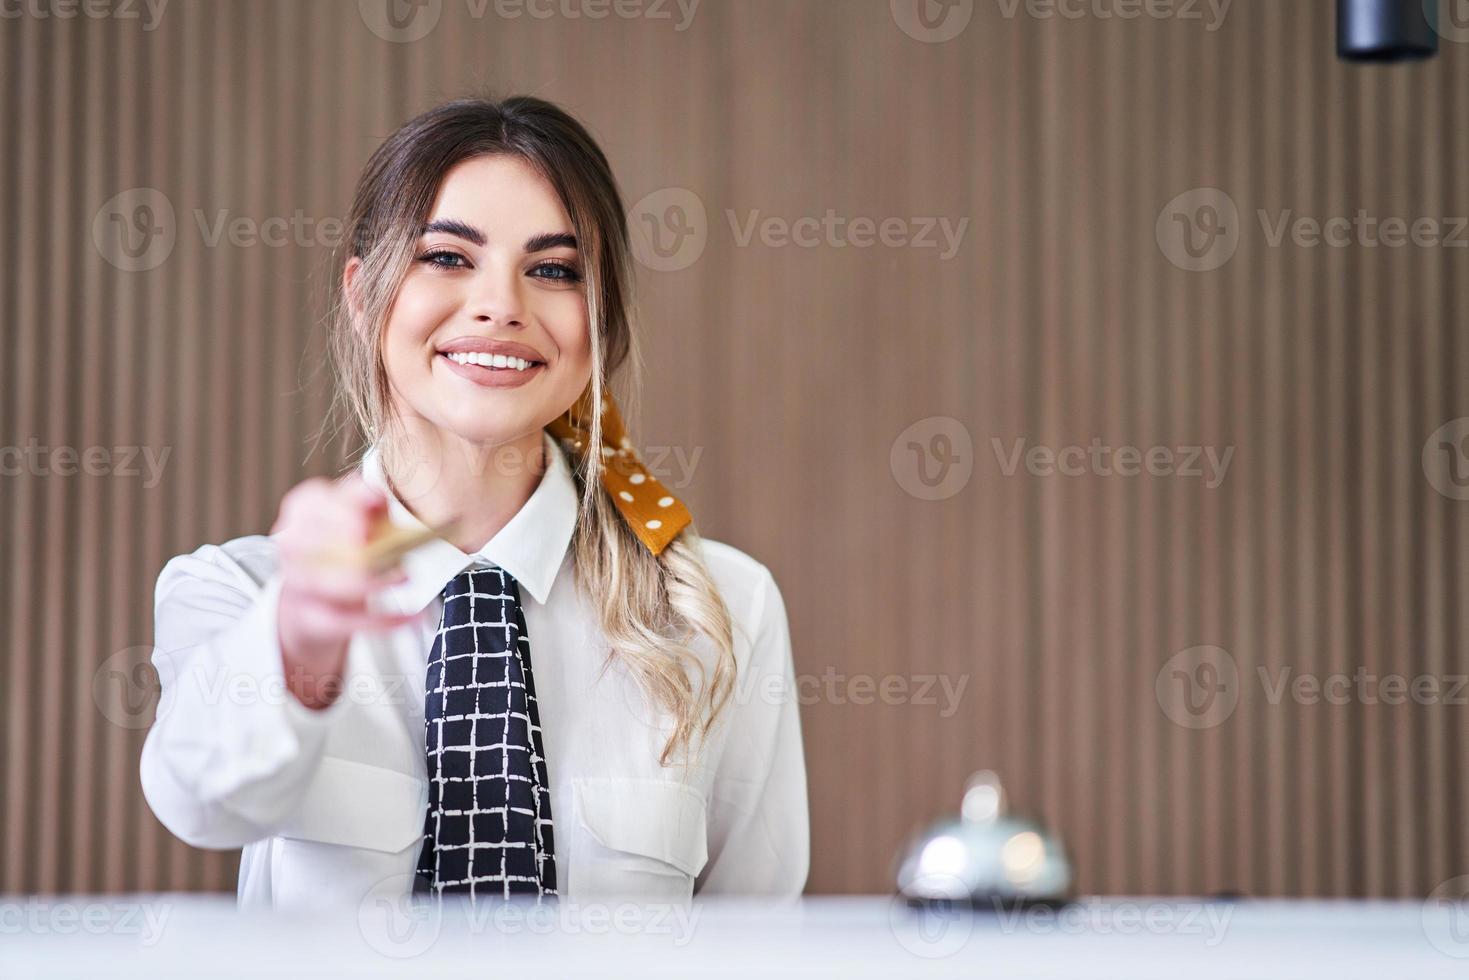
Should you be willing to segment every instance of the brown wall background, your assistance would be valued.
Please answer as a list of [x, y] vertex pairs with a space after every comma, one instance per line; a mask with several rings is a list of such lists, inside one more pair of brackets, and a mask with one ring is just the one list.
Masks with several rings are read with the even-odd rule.
[[[1435, 62], [1390, 68], [1338, 64], [1328, 0], [1236, 0], [1218, 30], [1184, 19], [1039, 18], [979, 0], [965, 29], [942, 44], [915, 40], [883, 0], [703, 0], [685, 30], [677, 19], [507, 16], [449, 0], [426, 38], [397, 44], [372, 33], [356, 2], [172, 2], [151, 31], [144, 20], [22, 17], [0, 21], [0, 228], [0, 444], [169, 450], [161, 480], [30, 471], [0, 477], [0, 673], [4, 686], [0, 890], [231, 889], [237, 855], [197, 852], [170, 838], [142, 801], [135, 769], [147, 722], [152, 581], [168, 556], [270, 526], [281, 493], [309, 473], [333, 472], [338, 449], [303, 460], [325, 403], [317, 324], [327, 247], [207, 244], [195, 215], [326, 219], [344, 213], [359, 166], [393, 126], [434, 101], [483, 86], [557, 99], [589, 123], [612, 158], [630, 206], [661, 188], [688, 188], [706, 208], [704, 251], [685, 269], [643, 272], [647, 379], [637, 441], [701, 454], [686, 496], [705, 534], [743, 548], [773, 568], [790, 610], [798, 672], [964, 682], [960, 706], [852, 703], [852, 687], [803, 706], [813, 817], [811, 892], [886, 890], [894, 852], [912, 827], [956, 807], [964, 776], [983, 765], [1001, 770], [1016, 806], [1049, 820], [1069, 843], [1084, 892], [1418, 895], [1469, 867], [1465, 779], [1469, 709], [1460, 704], [1272, 703], [1256, 672], [1431, 675], [1447, 687], [1465, 668], [1469, 504], [1437, 492], [1420, 456], [1432, 431], [1469, 413], [1466, 252], [1450, 248], [1271, 247], [1256, 215], [1449, 217], [1469, 214], [1469, 45], [1446, 40]], [[1235, 447], [1224, 483], [1210, 490], [1194, 477], [1004, 475], [991, 442], [1086, 446], [1094, 436], [1109, 445]], [[960, 248], [739, 245], [729, 218], [823, 216], [969, 219]], [[1178, 269], [1155, 241], [1155, 223], [1169, 199], [1199, 186], [1224, 189], [1239, 208], [1237, 253], [1212, 273]], [[1238, 671], [1232, 714], [1201, 730], [1171, 722], [1154, 682], [1170, 656], [1201, 644], [1222, 647]], [[889, 463], [899, 433], [931, 416], [969, 434], [967, 485], [940, 501], [914, 497], [916, 472]], [[155, 188], [173, 209], [174, 248], [154, 268], [124, 272], [112, 212], [153, 227], [135, 188]]]

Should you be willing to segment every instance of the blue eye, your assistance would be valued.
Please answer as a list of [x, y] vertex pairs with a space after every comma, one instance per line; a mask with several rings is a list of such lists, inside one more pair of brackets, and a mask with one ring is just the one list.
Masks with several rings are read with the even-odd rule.
[[537, 266], [535, 272], [540, 273], [544, 270], [554, 270], [552, 275], [542, 275], [542, 277], [552, 281], [571, 283], [579, 283], [582, 279], [580, 274], [573, 266], [560, 262], [546, 262]]
[[430, 251], [419, 257], [421, 262], [442, 268], [461, 268], [467, 265], [463, 256], [455, 252], [441, 249]]

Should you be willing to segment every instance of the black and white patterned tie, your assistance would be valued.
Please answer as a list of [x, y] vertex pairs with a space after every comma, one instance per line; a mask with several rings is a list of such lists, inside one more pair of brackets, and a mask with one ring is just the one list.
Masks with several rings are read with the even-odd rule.
[[425, 747], [430, 790], [415, 892], [462, 892], [477, 897], [557, 894], [549, 786], [532, 671], [530, 647], [517, 580], [503, 569], [494, 565], [467, 569], [450, 581], [443, 592], [443, 614], [426, 666]]

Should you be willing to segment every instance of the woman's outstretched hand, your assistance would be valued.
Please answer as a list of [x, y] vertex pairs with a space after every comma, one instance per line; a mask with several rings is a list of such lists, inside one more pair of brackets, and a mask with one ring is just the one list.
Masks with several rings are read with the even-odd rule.
[[349, 554], [365, 546], [387, 518], [387, 496], [355, 473], [335, 481], [317, 477], [304, 481], [285, 493], [271, 535], [277, 540], [282, 580], [278, 610], [278, 630], [287, 687], [306, 707], [323, 708], [331, 704], [339, 694], [350, 639], [356, 632], [389, 629], [415, 621], [417, 614], [376, 613], [368, 608], [368, 597], [407, 578], [397, 565], [381, 572], [347, 562], [326, 561], [323, 556]]

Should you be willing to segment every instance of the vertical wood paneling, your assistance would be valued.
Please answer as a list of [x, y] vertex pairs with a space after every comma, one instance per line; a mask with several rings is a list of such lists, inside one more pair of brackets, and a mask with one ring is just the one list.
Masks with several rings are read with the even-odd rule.
[[[1016, 807], [1041, 815], [1067, 839], [1085, 891], [1420, 895], [1469, 864], [1464, 706], [1270, 702], [1259, 673], [1463, 675], [1469, 505], [1435, 493], [1419, 462], [1429, 432], [1469, 412], [1465, 253], [1451, 249], [1270, 246], [1258, 215], [1450, 217], [1469, 213], [1469, 46], [1450, 42], [1426, 65], [1358, 67], [1335, 61], [1331, 3], [1236, 0], [1219, 31], [1181, 20], [1004, 16], [1005, 5], [975, 3], [971, 25], [945, 43], [922, 43], [899, 30], [886, 2], [704, 0], [687, 31], [648, 18], [504, 18], [447, 0], [435, 31], [406, 45], [373, 36], [352, 0], [172, 0], [155, 32], [126, 21], [22, 17], [1, 22], [0, 225], [13, 230], [0, 271], [0, 447], [141, 445], [171, 452], [162, 480], [30, 474], [0, 477], [0, 673], [4, 686], [0, 890], [232, 889], [238, 855], [189, 850], [156, 824], [137, 787], [142, 729], [117, 724], [93, 703], [93, 675], [112, 655], [150, 642], [153, 580], [169, 556], [269, 527], [282, 492], [307, 475], [336, 472], [350, 445], [331, 439], [310, 454], [327, 400], [322, 324], [331, 261], [325, 246], [206, 244], [197, 220], [343, 217], [359, 169], [380, 139], [414, 110], [464, 91], [533, 92], [565, 103], [604, 141], [629, 204], [662, 187], [691, 188], [708, 210], [707, 249], [688, 270], [642, 274], [646, 410], [632, 413], [642, 442], [702, 453], [688, 495], [704, 534], [745, 549], [774, 570], [792, 619], [810, 777], [814, 892], [885, 890], [895, 850], [914, 827], [953, 808], [968, 771], [1000, 768]], [[1225, 484], [1211, 491], [1185, 479], [1004, 475], [994, 447], [1087, 445], [1094, 436], [1109, 445], [1235, 447]], [[729, 219], [821, 217], [829, 207], [840, 217], [969, 219], [955, 258], [920, 248], [738, 245]], [[1238, 254], [1214, 273], [1177, 270], [1154, 243], [1154, 222], [1166, 201], [1196, 186], [1225, 189], [1241, 212]], [[1153, 682], [1169, 656], [1200, 644], [1224, 647], [1240, 670], [1239, 706], [1218, 728], [1183, 729], [1159, 710]], [[157, 188], [173, 205], [178, 243], [158, 269], [123, 273], [92, 246], [92, 219], [104, 200], [138, 186]], [[917, 500], [889, 470], [896, 435], [929, 415], [957, 419], [974, 443], [970, 484], [949, 499]], [[860, 704], [825, 680], [934, 675], [967, 685], [951, 718], [922, 703]]]

